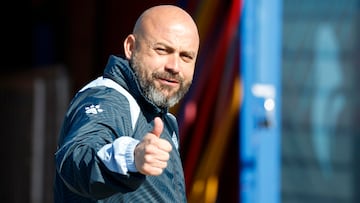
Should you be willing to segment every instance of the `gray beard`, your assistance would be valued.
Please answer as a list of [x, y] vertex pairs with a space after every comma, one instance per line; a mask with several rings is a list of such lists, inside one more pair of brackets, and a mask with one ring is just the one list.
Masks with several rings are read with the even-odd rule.
[[173, 96], [168, 98], [165, 96], [164, 96], [162, 92], [156, 89], [156, 88], [151, 82], [149, 83], [143, 80], [140, 80], [140, 85], [146, 97], [156, 105], [160, 107], [163, 107], [168, 108], [173, 106], [178, 103], [183, 96], [178, 94], [179, 92], [177, 93]]
[[168, 108], [172, 107], [180, 101], [187, 92], [190, 86], [190, 84], [185, 86], [183, 82], [180, 83], [180, 87], [178, 91], [172, 96], [171, 97], [167, 97], [160, 91], [167, 88], [166, 86], [163, 86], [158, 89], [156, 88], [154, 83], [153, 82], [155, 73], [153, 73], [151, 78], [147, 78], [145, 72], [141, 70], [141, 65], [142, 65], [137, 58], [135, 53], [130, 62], [131, 65], [137, 77], [144, 95], [147, 98], [157, 106], [160, 107], [164, 108]]

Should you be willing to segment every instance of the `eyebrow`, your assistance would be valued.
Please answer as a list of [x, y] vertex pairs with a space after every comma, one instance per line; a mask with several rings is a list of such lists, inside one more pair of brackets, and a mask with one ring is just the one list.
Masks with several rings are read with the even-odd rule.
[[[166, 47], [166, 49], [177, 50], [171, 46], [170, 46], [167, 44], [163, 42], [156, 42], [158, 43], [153, 43], [152, 46], [155, 47], [153, 46], [158, 46], [158, 45]], [[180, 51], [181, 54], [185, 54], [191, 56], [191, 57], [195, 57], [196, 55], [197, 54], [193, 51]]]

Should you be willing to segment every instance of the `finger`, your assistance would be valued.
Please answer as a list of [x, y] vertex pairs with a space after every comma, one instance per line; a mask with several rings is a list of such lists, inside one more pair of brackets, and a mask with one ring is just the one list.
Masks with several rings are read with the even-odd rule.
[[162, 169], [162, 170], [166, 168], [167, 166], [167, 161], [158, 161], [153, 163], [152, 162], [152, 167], [160, 169]]
[[155, 167], [151, 165], [153, 164], [148, 164], [146, 163], [143, 165], [138, 169], [140, 173], [141, 173], [145, 175], [150, 175], [155, 176], [160, 175], [163, 171], [164, 168], [160, 167]]
[[169, 156], [165, 154], [161, 155], [154, 156], [148, 155], [145, 158], [145, 160], [144, 165], [145, 165], [157, 168], [166, 168], [168, 159], [169, 159]]
[[159, 139], [161, 140], [158, 140], [156, 145], [157, 145], [158, 148], [166, 152], [170, 152], [172, 150], [172, 146], [171, 145], [168, 141], [164, 139]]
[[160, 136], [163, 130], [163, 124], [162, 120], [158, 117], [155, 117], [154, 122], [154, 126], [152, 131], [150, 132], [156, 135], [157, 137], [161, 137]]
[[153, 158], [155, 159], [152, 161], [156, 162], [160, 161], [161, 162], [167, 162], [170, 158], [170, 154], [167, 152], [163, 151], [159, 151], [159, 153], [157, 153]]

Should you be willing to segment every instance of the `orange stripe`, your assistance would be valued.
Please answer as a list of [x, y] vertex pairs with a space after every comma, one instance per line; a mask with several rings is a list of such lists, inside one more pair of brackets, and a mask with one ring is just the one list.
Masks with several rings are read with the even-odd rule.
[[[217, 179], [220, 167], [222, 163], [221, 161], [224, 154], [225, 149], [231, 136], [231, 130], [234, 125], [236, 126], [236, 119], [239, 112], [240, 101], [241, 95], [240, 85], [240, 81], [239, 77], [237, 77], [234, 84], [233, 91], [233, 95], [230, 106], [226, 110], [224, 114], [224, 120], [216, 125], [214, 129], [214, 133], [211, 135], [211, 139], [209, 145], [205, 151], [204, 150], [204, 155], [200, 163], [194, 180], [194, 184], [188, 197], [189, 203], [194, 202], [215, 202], [216, 198], [217, 187]], [[206, 192], [210, 190], [212, 193]]]

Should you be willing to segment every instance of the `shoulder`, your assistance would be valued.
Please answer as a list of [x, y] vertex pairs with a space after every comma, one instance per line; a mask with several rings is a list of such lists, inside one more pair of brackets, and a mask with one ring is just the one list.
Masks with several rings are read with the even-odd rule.
[[101, 102], [108, 106], [115, 106], [120, 105], [124, 107], [123, 105], [129, 105], [129, 103], [136, 103], [135, 99], [131, 95], [131, 94], [120, 85], [114, 81], [107, 78], [99, 77], [92, 81], [82, 88], [76, 95], [74, 99], [73, 103], [80, 103], [97, 102]]

